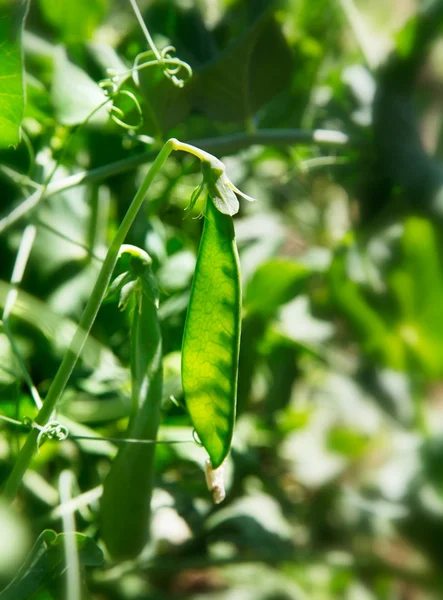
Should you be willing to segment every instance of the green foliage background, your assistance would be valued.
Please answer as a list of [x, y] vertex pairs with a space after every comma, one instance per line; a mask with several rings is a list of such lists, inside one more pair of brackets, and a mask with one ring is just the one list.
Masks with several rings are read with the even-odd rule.
[[[67, 469], [73, 474], [77, 539], [85, 599], [331, 600], [425, 600], [442, 598], [443, 470], [443, 381], [442, 149], [442, 2], [291, 0], [276, 2], [253, 0], [159, 0], [139, 3], [146, 23], [159, 49], [171, 43], [195, 73], [182, 89], [173, 86], [158, 67], [140, 71], [139, 87], [129, 78], [124, 87], [136, 95], [143, 113], [143, 125], [132, 132], [113, 123], [105, 106], [82, 126], [89, 113], [106, 99], [98, 83], [110, 68], [122, 73], [147, 46], [129, 3], [123, 0], [32, 0], [21, 36], [26, 3], [0, 1], [0, 209], [0, 305], [4, 308], [22, 231], [35, 224], [36, 236], [7, 329], [0, 334], [0, 414], [17, 420], [37, 414], [18, 356], [23, 360], [38, 391], [44, 398], [95, 281], [105, 251], [153, 158], [169, 136], [194, 143], [222, 159], [233, 182], [259, 202], [242, 204], [235, 221], [244, 289], [237, 425], [227, 471], [227, 500], [214, 507], [203, 478], [204, 451], [195, 444], [160, 445], [157, 450], [152, 543], [140, 560], [114, 565], [102, 555], [97, 525], [100, 487], [117, 446], [105, 441], [46, 442], [35, 457], [13, 508], [0, 505], [0, 583], [15, 582], [0, 598], [64, 599], [63, 523], [60, 518], [59, 474]], [[202, 225], [199, 206], [185, 214], [193, 190], [200, 181], [199, 164], [189, 156], [172, 156], [156, 180], [126, 241], [149, 252], [159, 282], [165, 377], [161, 439], [192, 440], [189, 420], [181, 405], [180, 347]], [[126, 428], [130, 405], [128, 318], [111, 301], [103, 306], [56, 415], [73, 434], [118, 437]], [[4, 422], [0, 431], [0, 480], [6, 480], [25, 434]], [[44, 196], [17, 217], [16, 206], [27, 201], [58, 165]], [[138, 123], [133, 104], [123, 97], [117, 100], [127, 122]], [[84, 185], [67, 185], [67, 176], [88, 171]], [[24, 53], [24, 115], [20, 59]]]

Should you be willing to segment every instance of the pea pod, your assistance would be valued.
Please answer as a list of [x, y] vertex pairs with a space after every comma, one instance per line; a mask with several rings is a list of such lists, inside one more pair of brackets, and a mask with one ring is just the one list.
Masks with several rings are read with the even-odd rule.
[[[129, 559], [138, 555], [149, 539], [150, 510], [154, 471], [155, 443], [149, 444], [128, 443], [121, 446], [105, 481], [100, 510], [100, 525], [101, 535], [110, 554], [117, 559]], [[160, 328], [157, 312], [153, 276], [148, 265], [145, 274], [126, 284], [121, 293], [121, 298], [126, 298], [125, 287], [136, 297], [136, 305], [133, 309], [131, 331], [131, 367], [133, 408], [131, 417], [125, 437], [156, 441], [159, 423], [162, 389], [162, 346]]]
[[232, 217], [218, 211], [209, 195], [206, 205], [205, 222], [199, 249], [186, 320], [182, 351], [182, 381], [186, 405], [194, 428], [209, 456], [214, 470], [222, 464], [230, 449], [235, 420], [240, 336], [241, 291], [239, 265]]

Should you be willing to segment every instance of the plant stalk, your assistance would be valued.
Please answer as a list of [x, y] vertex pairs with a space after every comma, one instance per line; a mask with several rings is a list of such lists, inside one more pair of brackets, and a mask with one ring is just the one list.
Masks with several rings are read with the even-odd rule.
[[[195, 140], [188, 143], [220, 157], [232, 154], [255, 145], [271, 145], [287, 147], [299, 144], [315, 145], [329, 147], [346, 146], [361, 146], [362, 141], [351, 138], [343, 132], [330, 130], [269, 129], [267, 130], [259, 130], [253, 133], [240, 133], [214, 138]], [[49, 183], [44, 191], [39, 188], [7, 215], [0, 219], [0, 234], [28, 215], [43, 199], [76, 186], [101, 181], [107, 178], [138, 167], [152, 160], [155, 150], [146, 152], [90, 170], [71, 175], [61, 180]], [[10, 171], [4, 174], [15, 180], [21, 175]]]
[[[171, 153], [175, 148], [176, 140], [171, 139], [167, 141], [156, 158], [134, 198], [110, 246], [95, 284], [70, 345], [54, 378], [41, 408], [35, 419], [36, 424], [43, 426], [50, 420], [57, 403], [65, 388], [80, 355], [96, 317], [112, 275], [118, 256], [119, 250], [145, 198], [150, 185]], [[4, 495], [6, 499], [13, 500], [21, 484], [25, 472], [29, 466], [36, 448], [38, 429], [33, 429], [28, 435], [25, 443], [18, 454], [16, 462], [4, 488]]]

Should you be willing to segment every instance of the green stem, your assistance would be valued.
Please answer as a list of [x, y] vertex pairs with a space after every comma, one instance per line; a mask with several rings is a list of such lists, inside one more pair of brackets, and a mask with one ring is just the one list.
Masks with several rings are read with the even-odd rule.
[[[55, 408], [56, 404], [63, 392], [80, 355], [96, 317], [110, 280], [118, 257], [119, 250], [143, 202], [151, 184], [170, 154], [175, 148], [176, 140], [169, 140], [163, 147], [151, 167], [135, 196], [111, 244], [96, 282], [70, 345], [57, 372], [42, 406], [35, 420], [36, 423], [43, 426], [48, 422]], [[38, 431], [33, 429], [29, 434], [17, 458], [16, 462], [4, 488], [4, 494], [6, 498], [12, 500], [15, 496], [20, 486], [23, 476], [29, 465], [35, 450]]]
[[87, 234], [87, 243], [86, 243], [88, 250], [88, 263], [93, 259], [94, 251], [96, 247], [97, 239], [97, 235], [99, 224], [99, 189], [96, 187], [92, 189], [90, 205], [91, 205], [91, 212], [88, 225]]
[[[268, 129], [270, 130], [259, 130], [254, 133], [239, 133], [216, 138], [212, 138], [190, 141], [191, 145], [221, 157], [232, 154], [255, 145], [270, 145], [287, 147], [298, 144], [316, 145], [328, 147], [347, 146], [357, 146], [361, 144], [361, 140], [356, 140], [341, 132], [330, 130]], [[4, 232], [34, 209], [42, 199], [79, 185], [101, 181], [107, 178], [138, 167], [152, 160], [157, 150], [153, 150], [94, 169], [78, 173], [48, 184], [44, 194], [40, 188], [7, 215], [0, 220], [0, 234]]]
[[[351, 138], [342, 132], [330, 130], [268, 129], [270, 130], [259, 130], [254, 133], [242, 133], [213, 138], [200, 139], [191, 141], [185, 145], [196, 147], [202, 150], [221, 157], [232, 154], [255, 145], [290, 146], [300, 144], [310, 144], [328, 147], [357, 145], [361, 142]], [[76, 186], [103, 180], [104, 179], [138, 167], [152, 160], [155, 150], [137, 155], [91, 170], [69, 176], [63, 179], [49, 184], [46, 193], [47, 197]], [[2, 230], [2, 221], [0, 221], [0, 233]]]
[[18, 286], [21, 284], [29, 258], [35, 239], [36, 233], [36, 229], [34, 225], [29, 225], [24, 229], [11, 276], [11, 287], [7, 295], [3, 312], [2, 320], [6, 323], [17, 299], [18, 293]]
[[142, 17], [141, 13], [135, 0], [129, 0], [143, 33], [146, 39], [151, 50], [154, 54], [158, 62], [162, 61], [162, 57], [155, 45]]

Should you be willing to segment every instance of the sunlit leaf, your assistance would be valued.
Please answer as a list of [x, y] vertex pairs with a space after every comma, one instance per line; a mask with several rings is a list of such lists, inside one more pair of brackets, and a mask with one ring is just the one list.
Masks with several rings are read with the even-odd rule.
[[28, 0], [1, 0], [0, 5], [0, 147], [16, 146], [20, 139], [20, 125], [23, 115], [25, 101], [24, 94], [22, 58], [21, 38], [23, 25], [27, 10]]
[[249, 312], [269, 316], [273, 314], [279, 306], [287, 302], [295, 296], [296, 292], [300, 289], [310, 273], [306, 267], [302, 266], [291, 260], [285, 259], [273, 259], [263, 263], [256, 271], [248, 285], [245, 300], [245, 307]]
[[73, 2], [70, 0], [38, 0], [46, 22], [50, 23], [59, 34], [61, 39], [68, 43], [80, 42], [91, 37], [93, 32], [104, 16], [108, 4], [108, 0], [77, 0]]
[[89, 122], [97, 125], [106, 123], [109, 114], [103, 105], [107, 99], [102, 89], [79, 67], [69, 61], [64, 48], [59, 48], [55, 57], [55, 61], [51, 95], [58, 119], [63, 125], [76, 125], [82, 123], [90, 116]]

